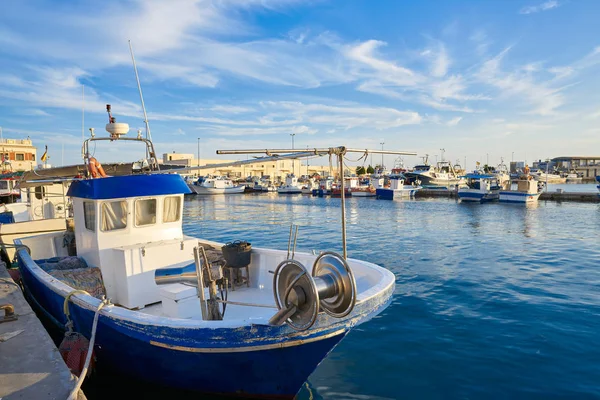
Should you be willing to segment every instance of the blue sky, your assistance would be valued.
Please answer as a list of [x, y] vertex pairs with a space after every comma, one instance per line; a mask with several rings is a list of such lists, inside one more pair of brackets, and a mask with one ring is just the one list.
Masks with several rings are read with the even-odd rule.
[[[143, 128], [143, 117], [127, 40], [132, 42], [154, 142], [159, 153], [175, 151], [197, 153], [199, 137], [201, 158], [216, 158], [215, 149], [291, 147], [291, 132], [297, 147], [346, 145], [352, 147], [386, 149], [414, 151], [434, 162], [445, 148], [445, 158], [473, 168], [475, 161], [528, 160], [565, 155], [599, 155], [600, 113], [600, 23], [600, 2], [567, 0], [431, 1], [222, 0], [172, 1], [63, 1], [33, 0], [4, 2], [0, 22], [0, 124], [6, 137], [31, 137], [41, 150], [47, 144], [53, 165], [79, 163], [82, 129], [82, 84], [85, 88], [85, 135], [92, 126], [102, 135], [106, 121], [105, 104], [110, 103], [117, 121], [129, 123], [134, 136], [137, 128]], [[112, 146], [98, 151], [100, 162], [133, 160], [138, 154]], [[419, 162], [419, 157], [404, 157], [407, 167]], [[384, 162], [390, 167], [395, 157], [387, 156]]]

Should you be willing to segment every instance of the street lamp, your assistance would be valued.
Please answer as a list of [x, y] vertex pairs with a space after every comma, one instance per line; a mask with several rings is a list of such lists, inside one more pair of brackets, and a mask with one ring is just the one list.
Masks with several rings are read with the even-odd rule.
[[[383, 154], [382, 152], [381, 159], [381, 167], [382, 173], [384, 169], [383, 162]], [[382, 142], [380, 142], [381, 146], [382, 146], [381, 149], [383, 152], [383, 146], [385, 143], [382, 139]]]
[[198, 136], [197, 141], [197, 165], [199, 168], [200, 164], [200, 139]]
[[[292, 175], [296, 174], [295, 173], [295, 160], [292, 159], [292, 171], [293, 169]], [[292, 151], [294, 148], [294, 139], [295, 133], [290, 134], [290, 135], [292, 139]]]

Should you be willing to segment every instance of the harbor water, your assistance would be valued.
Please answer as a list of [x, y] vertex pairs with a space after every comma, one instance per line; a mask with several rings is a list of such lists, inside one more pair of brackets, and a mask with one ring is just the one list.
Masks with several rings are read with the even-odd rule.
[[[346, 200], [349, 257], [371, 261], [387, 268], [395, 274], [397, 284], [392, 304], [380, 315], [353, 330], [317, 368], [299, 394], [298, 399], [515, 399], [600, 398], [600, 348], [598, 341], [600, 330], [600, 204], [540, 202], [531, 206], [496, 203], [486, 204], [463, 204], [456, 200], [443, 198], [394, 201], [376, 200], [372, 198], [351, 198]], [[296, 251], [341, 250], [340, 199], [297, 195], [283, 196], [272, 192], [246, 195], [185, 197], [184, 232], [189, 235], [220, 241], [249, 240], [253, 247], [287, 248], [291, 223], [300, 225]], [[176, 398], [200, 398], [181, 394]], [[93, 394], [87, 398], [104, 398]]]

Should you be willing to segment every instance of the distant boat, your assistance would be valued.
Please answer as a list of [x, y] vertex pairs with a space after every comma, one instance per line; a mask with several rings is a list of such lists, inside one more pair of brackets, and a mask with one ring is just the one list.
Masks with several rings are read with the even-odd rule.
[[301, 194], [302, 190], [300, 186], [298, 186], [298, 182], [297, 177], [293, 174], [287, 174], [285, 184], [276, 189], [279, 194]]
[[460, 186], [459, 186], [457, 194], [460, 200], [464, 202], [478, 202], [480, 203], [494, 201], [499, 199], [499, 194], [500, 188], [497, 177], [492, 174], [487, 174], [471, 173], [464, 176], [466, 183]]
[[353, 197], [376, 197], [376, 189], [369, 179], [359, 179], [356, 187], [351, 188], [351, 192]]
[[535, 180], [543, 182], [554, 183], [565, 183], [567, 179], [559, 174], [541, 172], [543, 171], [539, 170], [535, 172], [530, 173], [532, 174], [531, 175]]
[[385, 187], [385, 178], [374, 179], [372, 182], [376, 190], [376, 195], [377, 199], [392, 200], [402, 198], [413, 198], [417, 190], [422, 189], [418, 185], [406, 183], [406, 177], [402, 174], [394, 174], [388, 176], [389, 182], [389, 186]]
[[454, 169], [450, 162], [442, 161], [443, 162], [438, 162], [436, 167], [426, 164], [416, 165], [413, 170], [404, 173], [407, 179], [407, 183], [415, 183], [424, 187], [427, 186], [433, 186], [450, 189], [451, 187], [461, 183], [461, 179]]
[[201, 195], [231, 194], [235, 194], [244, 193], [245, 189], [245, 185], [236, 185], [229, 179], [225, 177], [200, 177], [197, 181], [187, 185], [195, 193]]

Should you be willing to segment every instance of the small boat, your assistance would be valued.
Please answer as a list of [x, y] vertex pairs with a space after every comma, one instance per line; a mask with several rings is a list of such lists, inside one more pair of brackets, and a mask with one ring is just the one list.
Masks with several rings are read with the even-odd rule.
[[208, 176], [210, 177], [201, 177], [196, 181], [188, 185], [193, 192], [200, 195], [232, 194], [245, 193], [245, 185], [235, 185], [232, 180], [226, 177], [220, 176], [214, 177]]
[[599, 197], [600, 195], [600, 175], [598, 176], [596, 176], [596, 180], [599, 184], [598, 186], [597, 184], [597, 188], [599, 191]]
[[582, 173], [577, 173], [577, 171], [572, 170], [574, 171], [566, 172], [562, 173], [561, 176], [566, 179], [566, 182], [582, 182], [583, 178]]
[[501, 188], [498, 182], [498, 178], [492, 174], [471, 173], [463, 176], [466, 182], [458, 187], [457, 196], [463, 202], [478, 202], [480, 203], [494, 201], [499, 199], [499, 192]]
[[517, 180], [517, 190], [501, 190], [499, 193], [499, 202], [518, 203], [533, 203], [537, 202], [541, 193], [541, 189], [545, 184], [523, 176], [521, 179]]
[[314, 189], [318, 189], [319, 186], [317, 182], [311, 177], [303, 184], [301, 188], [302, 194], [312, 194]]
[[[60, 330], [69, 327], [94, 342], [93, 353], [97, 369], [163, 386], [206, 393], [267, 398], [294, 398], [308, 377], [352, 328], [373, 318], [390, 304], [395, 285], [395, 275], [376, 264], [346, 257], [345, 232], [342, 225], [343, 256], [330, 252], [315, 254], [295, 252], [297, 232], [288, 242], [288, 251], [253, 247], [247, 241], [222, 243], [185, 235], [182, 229], [184, 197], [191, 190], [180, 175], [162, 171], [152, 156], [148, 162], [152, 171], [121, 176], [94, 176], [90, 174], [72, 181], [67, 193], [73, 204], [74, 224], [66, 230], [16, 239], [19, 268], [26, 293], [33, 306]], [[115, 144], [127, 140], [146, 144], [148, 154], [156, 154], [150, 139], [121, 137], [129, 130], [127, 123], [115, 128], [112, 121], [106, 125], [111, 137], [91, 137], [83, 145], [85, 165], [91, 165], [89, 149], [99, 141]], [[231, 269], [241, 269], [246, 283], [236, 288]], [[73, 246], [63, 246], [65, 237], [74, 237]]]
[[277, 188], [277, 192], [280, 194], [301, 194], [302, 190], [298, 183], [297, 177], [293, 174], [287, 174], [286, 177], [285, 184]]
[[531, 176], [536, 180], [542, 182], [553, 183], [551, 184], [560, 183], [565, 183], [566, 181], [566, 177], [564, 177], [557, 173], [547, 173], [540, 170], [531, 173]]
[[313, 193], [312, 191], [313, 196], [317, 196], [322, 197], [327, 195], [331, 195], [332, 188], [334, 182], [333, 177], [329, 176], [328, 177], [320, 179], [319, 181], [319, 185], [317, 189], [313, 189]]
[[359, 179], [358, 184], [356, 187], [351, 188], [351, 192], [353, 197], [376, 197], [376, 189], [371, 183], [370, 179]]
[[421, 186], [414, 184], [407, 183], [406, 175], [400, 174], [388, 175], [389, 185], [385, 187], [385, 178], [380, 178], [372, 180], [374, 186], [376, 191], [376, 195], [377, 199], [392, 200], [402, 198], [410, 198], [414, 197], [417, 190], [421, 189]]

